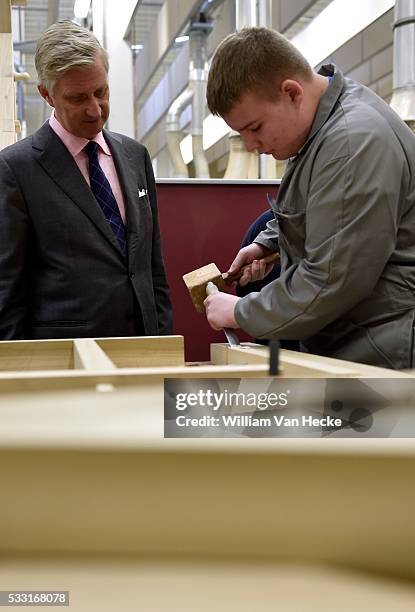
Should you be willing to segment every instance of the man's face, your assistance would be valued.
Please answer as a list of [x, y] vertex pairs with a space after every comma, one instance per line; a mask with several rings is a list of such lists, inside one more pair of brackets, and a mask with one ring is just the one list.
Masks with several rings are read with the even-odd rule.
[[58, 121], [67, 131], [76, 136], [92, 140], [102, 129], [109, 115], [109, 92], [107, 74], [101, 57], [97, 56], [95, 63], [84, 67], [70, 69], [55, 79], [51, 92], [47, 91], [42, 85], [38, 86], [39, 91], [49, 104], [55, 108], [55, 114]]
[[258, 94], [251, 92], [244, 93], [239, 102], [223, 118], [232, 129], [239, 132], [247, 150], [271, 155], [278, 160], [285, 160], [295, 155], [304, 144], [311, 127], [312, 120], [304, 107], [303, 89], [294, 81], [290, 81], [288, 89], [284, 90], [276, 100], [268, 100]]

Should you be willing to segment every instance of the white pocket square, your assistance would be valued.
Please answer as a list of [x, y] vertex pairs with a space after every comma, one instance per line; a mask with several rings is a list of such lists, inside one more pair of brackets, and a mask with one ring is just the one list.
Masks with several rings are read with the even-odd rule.
[[139, 197], [142, 197], [147, 195], [147, 189], [140, 189], [139, 187], [138, 192]]

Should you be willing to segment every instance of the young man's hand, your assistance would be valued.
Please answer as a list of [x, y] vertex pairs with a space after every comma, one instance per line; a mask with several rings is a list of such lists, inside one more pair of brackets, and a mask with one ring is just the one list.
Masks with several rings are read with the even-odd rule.
[[216, 330], [224, 329], [224, 327], [233, 328], [238, 328], [234, 315], [234, 311], [236, 303], [240, 298], [236, 296], [222, 292], [217, 292], [207, 297], [204, 302], [207, 319], [212, 328]]
[[246, 266], [244, 272], [238, 281], [238, 283], [242, 286], [254, 281], [262, 280], [272, 269], [275, 263], [266, 264], [262, 259], [273, 251], [257, 243], [253, 243], [240, 250], [232, 263], [228, 271], [229, 276], [231, 277], [239, 271], [241, 267]]

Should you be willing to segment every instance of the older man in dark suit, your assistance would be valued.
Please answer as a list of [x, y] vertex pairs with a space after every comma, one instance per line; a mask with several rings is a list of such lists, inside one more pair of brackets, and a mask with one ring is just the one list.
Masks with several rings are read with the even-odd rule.
[[91, 337], [170, 334], [172, 329], [169, 293], [162, 259], [154, 178], [148, 151], [135, 140], [102, 129], [109, 115], [108, 59], [105, 51], [91, 32], [69, 21], [53, 24], [39, 39], [36, 54], [36, 66], [39, 78], [38, 91], [53, 109], [51, 119], [32, 136], [0, 152], [0, 339]]

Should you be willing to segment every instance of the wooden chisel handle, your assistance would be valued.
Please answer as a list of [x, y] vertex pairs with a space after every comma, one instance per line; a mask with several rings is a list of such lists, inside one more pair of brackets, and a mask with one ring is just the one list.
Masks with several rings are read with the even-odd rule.
[[[236, 281], [240, 279], [246, 269], [250, 267], [250, 263], [246, 265], [242, 266], [240, 270], [235, 273], [230, 275], [230, 274], [226, 272], [222, 274], [222, 278], [228, 283]], [[271, 263], [275, 263], [279, 258], [279, 252], [274, 252], [259, 260], [259, 261], [263, 261], [267, 264]]]

